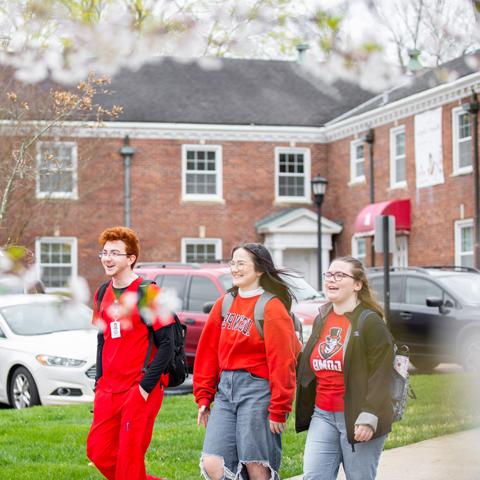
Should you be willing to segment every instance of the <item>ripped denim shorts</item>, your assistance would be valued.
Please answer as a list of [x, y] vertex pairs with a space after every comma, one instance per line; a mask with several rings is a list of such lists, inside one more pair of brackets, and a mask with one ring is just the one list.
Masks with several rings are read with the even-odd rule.
[[[222, 371], [210, 417], [208, 421], [203, 448], [202, 461], [205, 454], [223, 458], [225, 471], [224, 478], [230, 480], [248, 480], [248, 474], [244, 464], [251, 463], [261, 463], [270, 469], [271, 475], [270, 480], [279, 480], [278, 471], [280, 467], [282, 446], [280, 434], [274, 434], [270, 431], [268, 410], [271, 394], [268, 380], [255, 376], [244, 370]], [[200, 466], [205, 479], [209, 478], [205, 471], [201, 460]]]

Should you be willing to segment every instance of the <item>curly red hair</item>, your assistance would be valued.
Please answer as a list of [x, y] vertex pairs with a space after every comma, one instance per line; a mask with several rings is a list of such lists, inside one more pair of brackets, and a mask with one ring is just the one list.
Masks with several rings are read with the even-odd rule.
[[111, 241], [116, 241], [118, 240], [124, 242], [126, 249], [126, 253], [129, 255], [133, 255], [136, 257], [135, 261], [132, 265], [132, 269], [133, 268], [138, 259], [140, 251], [140, 244], [139, 239], [136, 233], [131, 229], [127, 227], [114, 227], [104, 230], [100, 235], [98, 241], [102, 249], [106, 242]]

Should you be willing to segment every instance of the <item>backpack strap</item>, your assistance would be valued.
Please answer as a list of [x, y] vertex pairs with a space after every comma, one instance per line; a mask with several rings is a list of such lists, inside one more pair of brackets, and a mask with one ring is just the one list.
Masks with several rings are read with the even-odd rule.
[[265, 307], [268, 302], [276, 296], [269, 292], [265, 291], [260, 297], [257, 301], [254, 308], [254, 319], [257, 330], [262, 338], [264, 338], [263, 326], [264, 322], [264, 317]]
[[224, 319], [229, 312], [231, 307], [233, 303], [234, 298], [231, 292], [227, 292], [224, 296], [222, 300], [222, 320]]
[[360, 333], [362, 329], [363, 330], [364, 325], [367, 317], [372, 314], [375, 313], [374, 311], [369, 309], [364, 309], [359, 316], [357, 324], [357, 329]]
[[103, 283], [98, 289], [97, 294], [97, 298], [96, 302], [97, 312], [99, 312], [102, 301], [106, 291], [111, 281], [110, 281]]

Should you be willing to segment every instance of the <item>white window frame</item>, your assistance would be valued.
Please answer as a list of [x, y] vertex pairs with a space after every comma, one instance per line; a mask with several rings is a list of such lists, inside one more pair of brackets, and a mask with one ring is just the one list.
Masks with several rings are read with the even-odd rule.
[[[311, 153], [309, 148], [279, 147], [275, 147], [275, 202], [280, 203], [311, 203]], [[279, 194], [280, 161], [280, 154], [303, 154], [304, 164], [304, 196], [285, 196]]]
[[460, 126], [459, 121], [460, 116], [464, 114], [469, 116], [469, 113], [464, 111], [462, 107], [458, 107], [453, 109], [452, 110], [452, 167], [453, 169], [452, 174], [455, 175], [467, 174], [473, 172], [473, 166], [471, 165], [463, 167], [459, 167], [460, 155], [460, 151], [459, 147], [461, 142], [469, 141], [471, 145], [473, 139], [470, 131], [470, 136], [460, 140], [459, 135], [459, 130]]
[[459, 220], [455, 222], [455, 265], [461, 266], [461, 260], [464, 255], [474, 255], [473, 246], [473, 241], [472, 244], [472, 252], [461, 252], [462, 234], [462, 230], [465, 228], [474, 228], [474, 224], [473, 219], [465, 219], [463, 220]]
[[403, 188], [407, 186], [407, 182], [406, 179], [400, 181], [396, 179], [397, 163], [398, 161], [403, 159], [405, 166], [405, 172], [406, 170], [406, 147], [403, 156], [396, 155], [397, 140], [397, 136], [403, 133], [405, 136], [405, 126], [404, 125], [390, 129], [390, 188]]
[[[356, 165], [362, 162], [364, 163], [364, 173], [366, 170], [366, 160], [365, 155], [366, 151], [364, 139], [358, 139], [351, 141], [350, 146], [350, 183], [360, 183], [366, 181], [365, 173], [362, 175], [356, 176], [355, 172], [356, 172]], [[363, 160], [360, 161], [356, 156], [357, 147], [363, 144]]]
[[[36, 172], [36, 198], [41, 199], [45, 198], [62, 199], [78, 199], [78, 189], [77, 184], [78, 176], [77, 172], [78, 164], [78, 150], [77, 143], [72, 141], [39, 141], [36, 145], [37, 152], [36, 153], [36, 163], [37, 167]], [[60, 146], [72, 148], [72, 165], [71, 169], [72, 175], [72, 192], [45, 192], [40, 190], [40, 168], [42, 157], [42, 147], [50, 147], [55, 148]], [[69, 169], [64, 171], [71, 171]]]
[[[50, 266], [57, 266], [62, 267], [68, 264], [42, 264], [41, 259], [41, 243], [57, 243], [62, 244], [69, 243], [71, 247], [71, 278], [75, 279], [78, 275], [78, 256], [77, 237], [38, 237], [36, 240], [35, 245], [37, 277], [41, 279], [42, 267], [43, 265]], [[46, 287], [46, 291], [64, 291], [68, 290], [67, 288], [57, 287]]]
[[[367, 257], [367, 241], [366, 237], [359, 236], [357, 235], [353, 235], [351, 241], [351, 247], [352, 257], [354, 257], [358, 259], [364, 264]], [[360, 256], [359, 252], [359, 248], [358, 244], [360, 240], [361, 241], [365, 242], [365, 254]]]
[[186, 263], [186, 259], [187, 255], [186, 252], [187, 246], [192, 244], [196, 245], [215, 244], [215, 261], [222, 261], [222, 239], [216, 238], [192, 238], [186, 237], [181, 239], [181, 259], [182, 263]]
[[[198, 201], [202, 202], [206, 201], [223, 202], [223, 170], [222, 145], [210, 145], [188, 144], [184, 144], [182, 147], [182, 201]], [[189, 150], [202, 151], [215, 151], [215, 162], [216, 184], [216, 194], [197, 194], [199, 193], [191, 194], [186, 192], [187, 158], [187, 153]]]

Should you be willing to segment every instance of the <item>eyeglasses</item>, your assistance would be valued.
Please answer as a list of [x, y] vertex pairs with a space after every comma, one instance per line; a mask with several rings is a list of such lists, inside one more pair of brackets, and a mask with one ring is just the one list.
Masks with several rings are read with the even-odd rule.
[[351, 275], [347, 274], [343, 272], [327, 272], [323, 273], [325, 280], [329, 281], [334, 280], [338, 282], [342, 281], [345, 277], [350, 277], [348, 278], [356, 279]]
[[249, 265], [249, 262], [239, 261], [237, 262], [231, 261], [228, 263], [231, 269], [236, 268], [240, 270], [244, 269], [245, 267]]
[[106, 252], [108, 251], [103, 251], [98, 253], [98, 256], [100, 259], [104, 257], [108, 257], [109, 256], [113, 258], [117, 258], [121, 256], [130, 256], [130, 255], [126, 253], [122, 253], [118, 251], [114, 251]]

